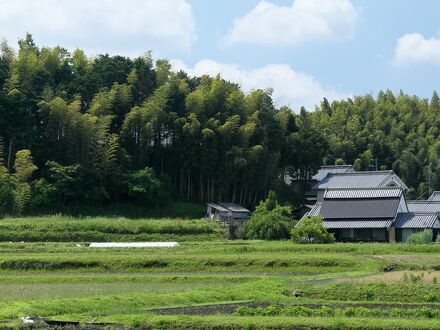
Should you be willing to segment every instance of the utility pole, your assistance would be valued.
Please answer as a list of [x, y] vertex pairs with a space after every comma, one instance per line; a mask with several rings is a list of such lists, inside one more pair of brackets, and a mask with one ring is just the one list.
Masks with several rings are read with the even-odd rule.
[[433, 163], [429, 163], [428, 168], [428, 199], [431, 194], [431, 164]]
[[378, 171], [378, 158], [375, 158], [374, 161], [374, 165], [368, 165], [368, 168], [372, 168], [376, 171]]

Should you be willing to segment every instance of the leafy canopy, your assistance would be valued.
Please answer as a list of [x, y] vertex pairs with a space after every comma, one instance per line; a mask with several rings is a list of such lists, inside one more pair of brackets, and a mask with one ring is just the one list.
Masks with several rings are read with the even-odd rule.
[[312, 216], [314, 217], [307, 217], [300, 222], [291, 232], [291, 239], [296, 243], [331, 243], [335, 241], [334, 235], [328, 232], [326, 228], [322, 226], [323, 221], [322, 217]]
[[289, 233], [291, 210], [289, 206], [283, 206], [279, 205], [276, 199], [276, 195], [274, 191], [270, 191], [267, 199], [259, 204], [256, 209], [251, 218], [247, 223], [245, 229], [246, 237], [251, 239], [275, 240], [280, 239], [289, 239]]

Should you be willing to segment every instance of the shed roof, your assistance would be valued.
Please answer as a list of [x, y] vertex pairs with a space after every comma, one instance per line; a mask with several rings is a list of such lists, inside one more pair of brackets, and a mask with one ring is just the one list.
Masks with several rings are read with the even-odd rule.
[[325, 199], [321, 206], [320, 213], [325, 219], [373, 219], [380, 218], [384, 219], [389, 218], [394, 219], [397, 213], [400, 201], [400, 198], [390, 198], [382, 199], [376, 198], [378, 199]]
[[250, 212], [249, 210], [237, 204], [233, 203], [208, 203], [208, 205], [222, 212], [226, 212], [230, 211], [235, 212]]
[[212, 203], [208, 203], [207, 205], [211, 206], [211, 207], [220, 211], [221, 212], [228, 212], [228, 209], [225, 208], [218, 204]]
[[404, 189], [408, 188], [399, 177], [392, 171], [365, 171], [359, 172], [337, 173], [328, 173], [326, 177], [312, 187], [314, 189], [341, 188], [373, 188], [384, 187], [393, 182]]
[[354, 172], [354, 169], [352, 165], [328, 165], [326, 166], [321, 166], [321, 167], [318, 171], [312, 178], [314, 180], [320, 181], [326, 177], [328, 173], [339, 173]]
[[438, 218], [438, 214], [431, 214], [423, 213], [425, 214], [411, 213], [399, 213], [394, 224], [393, 224], [395, 228], [431, 228], [436, 227], [437, 229], [439, 225]]
[[382, 198], [400, 198], [403, 192], [402, 188], [398, 187], [386, 187], [384, 188], [355, 188], [357, 189], [349, 188], [330, 188], [325, 191], [323, 198], [326, 199], [359, 199]]
[[436, 213], [440, 212], [440, 200], [439, 202], [435, 201], [428, 201], [424, 200], [426, 201], [409, 201], [407, 202], [408, 210], [409, 212], [422, 213]]
[[432, 192], [432, 193], [428, 199], [428, 201], [440, 201], [440, 191], [436, 191]]
[[341, 221], [335, 220], [326, 220], [323, 222], [323, 226], [329, 229], [348, 229], [350, 228], [357, 229], [368, 228], [366, 229], [377, 228], [388, 228], [392, 225], [392, 220], [388, 219], [366, 220], [357, 220], [354, 219], [350, 220], [345, 220]]
[[235, 212], [250, 212], [249, 210], [245, 208], [240, 205], [233, 203], [217, 203], [227, 209], [232, 211]]

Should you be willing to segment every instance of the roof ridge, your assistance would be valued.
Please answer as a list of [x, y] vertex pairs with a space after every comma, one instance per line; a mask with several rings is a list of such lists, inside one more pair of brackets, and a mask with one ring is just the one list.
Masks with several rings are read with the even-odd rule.
[[438, 213], [428, 212], [423, 212], [421, 211], [413, 212], [407, 211], [409, 212], [396, 212], [399, 214], [407, 214], [427, 216], [436, 216], [437, 214]]
[[331, 176], [339, 176], [358, 175], [364, 175], [385, 174], [390, 175], [394, 174], [394, 171], [390, 170], [385, 170], [387, 171], [356, 171], [352, 172], [334, 173], [329, 173], [326, 175]]
[[340, 190], [352, 191], [363, 190], [403, 190], [403, 188], [399, 186], [394, 186], [392, 187], [370, 187], [372, 188], [364, 187], [360, 187], [356, 188], [350, 187], [344, 187], [338, 188], [326, 187], [325, 190], [333, 190], [331, 191]]
[[321, 166], [321, 169], [330, 168], [338, 168], [353, 167], [353, 165], [349, 165], [343, 164], [345, 165], [325, 165]]

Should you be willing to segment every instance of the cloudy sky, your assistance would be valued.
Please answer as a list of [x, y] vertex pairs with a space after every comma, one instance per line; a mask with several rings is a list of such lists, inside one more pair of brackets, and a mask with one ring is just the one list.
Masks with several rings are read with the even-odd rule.
[[175, 69], [183, 69], [193, 75], [220, 73], [224, 78], [241, 83], [244, 90], [272, 87], [277, 105], [287, 104], [297, 111], [302, 104], [310, 109], [325, 96], [332, 100], [356, 94], [375, 93], [382, 89], [400, 90], [428, 98], [434, 89], [439, 89], [440, 71], [440, 1], [433, 0], [262, 0], [140, 0], [0, 0], [0, 38], [4, 38], [12, 45], [27, 32], [32, 33], [37, 43], [42, 46], [60, 45], [69, 49], [82, 48], [91, 56], [102, 53], [119, 54], [134, 57], [152, 49], [154, 58], [169, 58]]

